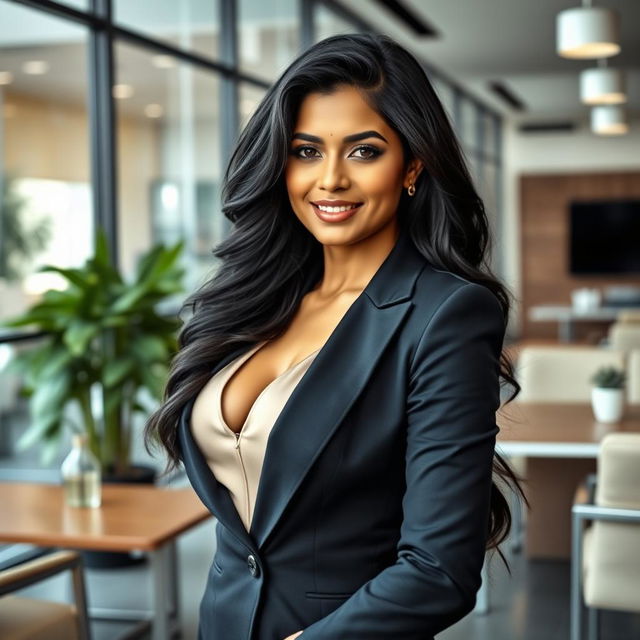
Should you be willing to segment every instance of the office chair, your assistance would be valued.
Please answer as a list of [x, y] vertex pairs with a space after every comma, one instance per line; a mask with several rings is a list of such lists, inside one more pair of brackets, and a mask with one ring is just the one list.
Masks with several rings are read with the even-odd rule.
[[[17, 566], [0, 571], [0, 639], [5, 640], [90, 640], [90, 633], [82, 559], [81, 555], [76, 551], [62, 550], [25, 562]], [[16, 591], [37, 583], [66, 570], [71, 570], [75, 604], [60, 603], [10, 595]]]
[[[602, 440], [598, 458], [598, 467], [594, 489], [586, 496], [584, 490], [578, 493], [572, 509], [571, 606], [571, 640], [583, 640], [583, 601], [588, 609], [587, 628], [589, 640], [596, 640], [599, 636], [599, 609], [609, 609], [640, 613], [640, 530], [640, 433], [618, 433], [607, 434]], [[593, 524], [585, 529], [587, 521]]]

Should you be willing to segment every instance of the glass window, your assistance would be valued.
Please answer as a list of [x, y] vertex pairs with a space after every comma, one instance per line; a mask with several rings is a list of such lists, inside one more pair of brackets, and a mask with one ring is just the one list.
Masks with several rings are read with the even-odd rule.
[[63, 286], [66, 281], [55, 273], [36, 273], [41, 265], [51, 264], [61, 267], [80, 266], [93, 250], [93, 222], [87, 103], [87, 31], [76, 25], [10, 2], [0, 2], [0, 102], [2, 117], [0, 195], [0, 318], [18, 315], [47, 289]]
[[315, 38], [317, 42], [329, 36], [345, 33], [354, 33], [361, 30], [351, 22], [338, 15], [329, 8], [322, 4], [316, 4], [314, 17], [315, 23]]
[[449, 118], [452, 125], [454, 124], [454, 93], [451, 85], [443, 80], [439, 77], [433, 74], [429, 75], [429, 79]]
[[[80, 267], [93, 252], [93, 223], [89, 125], [87, 103], [87, 30], [76, 24], [14, 3], [0, 1], [0, 147], [2, 161], [0, 165], [0, 321], [20, 315], [47, 290], [65, 287], [66, 280], [54, 273], [37, 271], [45, 263], [60, 267]], [[41, 442], [24, 451], [17, 449], [17, 442], [30, 424], [28, 399], [20, 395], [22, 377], [6, 369], [17, 352], [33, 345], [35, 340], [0, 342], [0, 465], [8, 476], [24, 478], [33, 481], [41, 479], [34, 470], [40, 468]], [[0, 328], [0, 337], [26, 331], [22, 329]]]
[[119, 194], [119, 245], [121, 266], [125, 274], [132, 272], [140, 256], [157, 242], [172, 244], [184, 237], [186, 244], [184, 254], [187, 270], [185, 285], [192, 290], [212, 265], [211, 249], [224, 235], [224, 221], [220, 212], [220, 180], [221, 176], [219, 98], [219, 81], [216, 75], [201, 71], [188, 64], [176, 62], [174, 66], [157, 68], [152, 53], [124, 43], [117, 43], [115, 53], [118, 84], [114, 88], [117, 107], [118, 184]]
[[494, 160], [498, 158], [499, 152], [497, 145], [498, 143], [497, 134], [499, 123], [498, 118], [491, 113], [485, 111], [483, 115], [484, 137], [483, 143], [484, 145], [484, 153], [486, 158]]
[[499, 176], [499, 170], [496, 164], [492, 162], [485, 162], [483, 166], [483, 175], [480, 184], [480, 196], [483, 200], [486, 213], [488, 219], [493, 240], [493, 265], [496, 269], [496, 264], [499, 259], [498, 253], [501, 244], [497, 235], [503, 231], [500, 227], [499, 194], [498, 190], [500, 185], [498, 184]]
[[298, 0], [263, 0], [259, 2], [252, 0], [239, 0], [237, 5], [238, 15], [238, 39], [240, 67], [244, 71], [269, 80], [275, 80], [298, 53], [300, 48], [298, 6]]
[[475, 104], [463, 96], [461, 99], [461, 119], [459, 135], [465, 146], [474, 151], [478, 149], [478, 145], [477, 126], [479, 114]]
[[240, 130], [244, 129], [249, 119], [266, 93], [266, 91], [260, 87], [243, 83], [239, 86], [239, 110]]
[[[211, 58], [217, 58], [219, 53], [219, 0], [159, 0], [147, 1], [113, 0], [114, 22], [132, 30], [141, 32], [156, 39], [165, 41], [186, 50], [192, 51]], [[163, 56], [157, 56], [154, 64], [162, 64]]]
[[73, 8], [85, 11], [90, 8], [90, 0], [57, 0], [59, 3], [67, 5]]

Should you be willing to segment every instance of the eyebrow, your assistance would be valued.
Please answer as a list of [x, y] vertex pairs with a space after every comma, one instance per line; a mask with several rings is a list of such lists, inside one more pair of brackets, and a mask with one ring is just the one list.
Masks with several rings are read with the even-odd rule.
[[[388, 144], [388, 142], [381, 134], [374, 130], [368, 130], [362, 132], [346, 136], [342, 140], [346, 143], [353, 142], [372, 137], [380, 139]], [[299, 132], [294, 134], [292, 139], [298, 139], [317, 143], [321, 143], [323, 142], [322, 138], [304, 133]]]

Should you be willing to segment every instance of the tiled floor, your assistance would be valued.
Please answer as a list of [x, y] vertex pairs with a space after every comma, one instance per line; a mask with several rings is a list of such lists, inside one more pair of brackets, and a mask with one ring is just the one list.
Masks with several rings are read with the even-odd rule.
[[[563, 562], [545, 562], [527, 563], [521, 555], [510, 557], [513, 574], [510, 578], [498, 558], [494, 559], [491, 573], [492, 591], [492, 609], [489, 615], [470, 614], [453, 627], [438, 636], [438, 640], [569, 640], [569, 565]], [[212, 519], [184, 535], [179, 541], [180, 573], [180, 589], [184, 640], [195, 640], [197, 633], [197, 613], [206, 575], [214, 550], [214, 524]], [[147, 608], [149, 600], [147, 565], [143, 564], [124, 569], [110, 570], [86, 569], [90, 604], [105, 607]], [[640, 617], [621, 613], [603, 612], [601, 640], [629, 640], [640, 639]], [[24, 591], [23, 595], [64, 600], [70, 587], [64, 578], [53, 578], [46, 585]], [[115, 640], [128, 626], [107, 622], [93, 622], [94, 640]], [[210, 640], [236, 640], [218, 638]]]

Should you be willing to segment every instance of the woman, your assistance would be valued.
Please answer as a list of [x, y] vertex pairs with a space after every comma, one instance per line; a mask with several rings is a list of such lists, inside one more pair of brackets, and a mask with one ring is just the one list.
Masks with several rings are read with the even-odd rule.
[[508, 504], [492, 480], [492, 472], [518, 485], [511, 471], [494, 453], [500, 376], [518, 392], [510, 362], [500, 354], [510, 302], [506, 291], [485, 265], [488, 232], [486, 216], [443, 108], [416, 59], [387, 36], [354, 35], [328, 37], [299, 56], [269, 90], [239, 138], [224, 179], [223, 211], [236, 227], [213, 251], [222, 261], [214, 277], [187, 300], [194, 313], [180, 332], [180, 350], [173, 362], [164, 404], [148, 421], [146, 438], [159, 438], [169, 456], [168, 470], [182, 462], [197, 494], [218, 519], [216, 551], [200, 606], [199, 638], [241, 640], [430, 639], [473, 609], [486, 547], [495, 549], [510, 529]]

